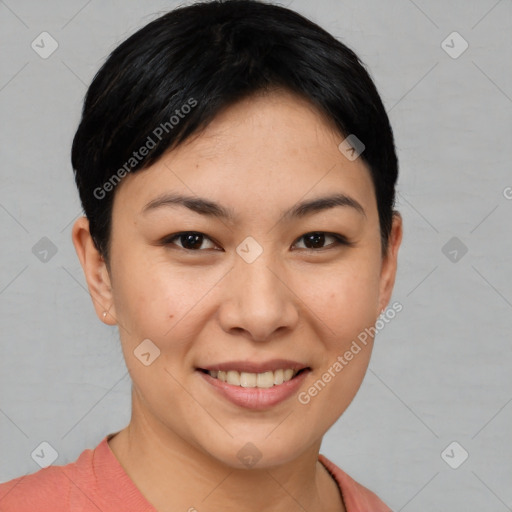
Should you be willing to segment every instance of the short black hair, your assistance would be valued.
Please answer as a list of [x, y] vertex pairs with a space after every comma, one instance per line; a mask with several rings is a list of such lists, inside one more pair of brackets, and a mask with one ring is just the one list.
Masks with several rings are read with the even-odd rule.
[[354, 52], [315, 23], [287, 8], [256, 0], [213, 0], [176, 8], [144, 26], [115, 48], [95, 76], [85, 96], [81, 120], [73, 140], [71, 160], [81, 201], [95, 246], [108, 263], [112, 209], [115, 186], [126, 174], [146, 168], [157, 161], [164, 153], [200, 132], [226, 107], [252, 95], [278, 88], [297, 94], [306, 99], [327, 117], [343, 136], [355, 135], [366, 146], [360, 156], [369, 168], [376, 195], [380, 226], [382, 253], [386, 252], [393, 219], [398, 165], [392, 129], [385, 109], [368, 71]]

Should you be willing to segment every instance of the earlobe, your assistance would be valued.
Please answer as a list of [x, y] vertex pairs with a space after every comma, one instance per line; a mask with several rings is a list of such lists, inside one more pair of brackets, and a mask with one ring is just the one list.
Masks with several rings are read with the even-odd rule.
[[378, 308], [378, 314], [381, 314], [386, 308], [389, 302], [394, 286], [397, 268], [398, 251], [401, 244], [403, 233], [403, 224], [401, 215], [398, 211], [394, 211], [392, 227], [388, 243], [388, 247], [386, 255], [382, 262], [380, 281], [380, 288]]
[[111, 281], [105, 261], [97, 249], [90, 233], [88, 218], [82, 216], [75, 221], [72, 231], [72, 239], [76, 252], [81, 264], [87, 283], [89, 292], [97, 315], [100, 320], [110, 325], [116, 324]]

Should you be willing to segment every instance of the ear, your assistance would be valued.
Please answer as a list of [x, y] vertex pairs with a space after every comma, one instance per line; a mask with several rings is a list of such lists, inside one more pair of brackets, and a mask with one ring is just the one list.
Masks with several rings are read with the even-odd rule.
[[401, 215], [398, 211], [394, 211], [391, 231], [386, 254], [382, 261], [380, 278], [379, 301], [379, 309], [376, 314], [379, 315], [387, 306], [391, 297], [396, 277], [398, 251], [402, 240], [403, 230], [403, 224]]
[[105, 261], [96, 248], [90, 233], [88, 218], [82, 216], [75, 221], [72, 230], [72, 240], [77, 254], [84, 272], [91, 298], [98, 318], [103, 322], [109, 325], [116, 325], [116, 318], [110, 276]]

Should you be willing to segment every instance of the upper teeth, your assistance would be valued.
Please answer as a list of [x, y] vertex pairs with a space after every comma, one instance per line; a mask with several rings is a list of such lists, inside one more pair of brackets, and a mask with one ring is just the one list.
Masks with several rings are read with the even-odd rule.
[[262, 373], [255, 374], [257, 373], [240, 372], [232, 370], [228, 371], [207, 371], [211, 376], [229, 384], [249, 388], [269, 388], [274, 385], [278, 385], [290, 380], [297, 374], [299, 370], [287, 369], [280, 369], [275, 371], [269, 371]]

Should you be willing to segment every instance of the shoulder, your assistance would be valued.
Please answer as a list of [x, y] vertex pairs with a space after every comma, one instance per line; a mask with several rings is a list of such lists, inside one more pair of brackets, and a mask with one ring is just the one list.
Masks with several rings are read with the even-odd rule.
[[376, 494], [357, 482], [325, 456], [320, 454], [318, 458], [337, 482], [348, 512], [392, 512], [392, 509], [385, 504]]
[[75, 462], [59, 466], [51, 466], [41, 469], [34, 473], [18, 477], [4, 483], [0, 484], [0, 511], [5, 512], [32, 512], [36, 510], [40, 512], [67, 512], [71, 510], [85, 510], [83, 501], [86, 497], [80, 488], [88, 486], [88, 481], [91, 477], [93, 450], [88, 449], [83, 451]]

